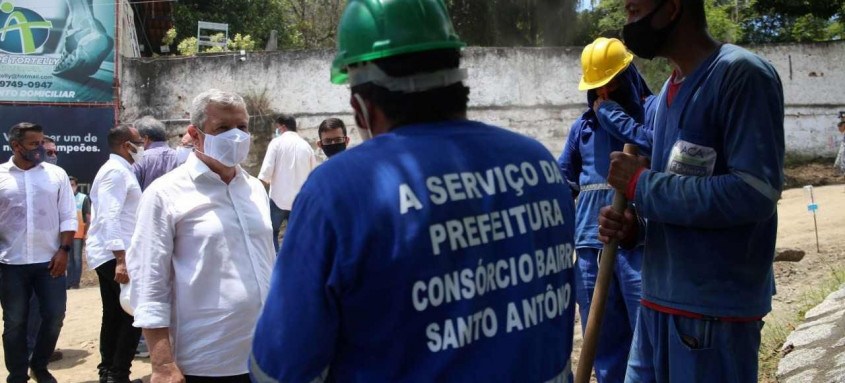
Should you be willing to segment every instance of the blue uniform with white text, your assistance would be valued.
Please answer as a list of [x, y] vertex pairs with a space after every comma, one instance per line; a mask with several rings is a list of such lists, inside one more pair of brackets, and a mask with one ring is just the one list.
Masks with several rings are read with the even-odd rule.
[[634, 200], [638, 214], [647, 221], [646, 245], [642, 268], [643, 302], [630, 356], [626, 382], [757, 382], [757, 356], [760, 340], [761, 318], [770, 311], [774, 285], [772, 268], [777, 227], [776, 206], [783, 182], [784, 133], [783, 90], [778, 74], [767, 61], [737, 46], [726, 44], [686, 77], [672, 103], [667, 103], [667, 88], [660, 94], [655, 118], [652, 168], [639, 175]]
[[[634, 66], [632, 65], [617, 76], [620, 86], [611, 96], [614, 101], [603, 102], [597, 115], [591, 107], [597, 97], [595, 89], [588, 91], [588, 110], [572, 125], [565, 148], [558, 161], [564, 176], [578, 197], [576, 212], [576, 246], [577, 252], [576, 299], [581, 317], [582, 330], [585, 331], [598, 272], [599, 255], [603, 246], [598, 239], [598, 218], [600, 208], [612, 204], [614, 190], [606, 183], [611, 152], [622, 150], [624, 143], [634, 143], [644, 152], [651, 152], [651, 127], [643, 123], [653, 116], [652, 104], [655, 98]], [[641, 299], [641, 283], [640, 270], [642, 259], [642, 243], [632, 249], [619, 248], [606, 304], [594, 366], [598, 383], [624, 381], [628, 355]]]
[[403, 126], [341, 153], [315, 169], [299, 193], [271, 281], [271, 289], [256, 330], [250, 365], [252, 379], [257, 382], [568, 382], [572, 379], [570, 360], [574, 324], [573, 237], [574, 210], [572, 197], [549, 151], [536, 141], [502, 129], [469, 120]]

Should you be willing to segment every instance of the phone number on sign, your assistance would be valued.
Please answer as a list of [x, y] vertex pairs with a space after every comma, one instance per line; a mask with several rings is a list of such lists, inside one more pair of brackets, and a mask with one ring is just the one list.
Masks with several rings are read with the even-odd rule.
[[50, 88], [53, 83], [51, 82], [39, 82], [31, 81], [27, 82], [19, 81], [0, 81], [0, 88], [12, 87], [15, 88], [25, 88], [23, 87], [32, 88]]

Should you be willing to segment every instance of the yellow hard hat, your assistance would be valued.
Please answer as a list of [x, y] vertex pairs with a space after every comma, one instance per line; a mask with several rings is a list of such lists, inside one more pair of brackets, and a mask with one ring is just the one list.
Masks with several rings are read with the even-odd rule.
[[633, 54], [629, 52], [623, 42], [617, 39], [600, 37], [592, 43], [584, 48], [581, 57], [582, 68], [583, 74], [578, 89], [582, 91], [599, 88], [606, 85], [616, 76], [627, 68], [633, 60]]

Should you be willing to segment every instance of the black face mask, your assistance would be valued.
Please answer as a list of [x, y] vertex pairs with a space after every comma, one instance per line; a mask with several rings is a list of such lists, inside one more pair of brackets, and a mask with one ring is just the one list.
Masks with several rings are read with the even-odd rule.
[[664, 0], [654, 10], [644, 17], [637, 21], [624, 25], [622, 34], [625, 45], [636, 55], [642, 58], [650, 60], [654, 58], [660, 50], [665, 44], [669, 36], [674, 30], [680, 18], [680, 16], [661, 29], [654, 29], [651, 24], [654, 16], [669, 0]]
[[339, 144], [323, 145], [322, 148], [323, 152], [328, 156], [326, 157], [331, 157], [345, 150], [347, 146], [347, 144], [343, 143], [337, 143]]

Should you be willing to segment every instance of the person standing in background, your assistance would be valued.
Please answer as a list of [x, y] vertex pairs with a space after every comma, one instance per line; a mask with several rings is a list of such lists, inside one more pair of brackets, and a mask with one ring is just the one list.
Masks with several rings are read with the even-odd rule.
[[129, 125], [121, 125], [109, 130], [108, 141], [111, 152], [109, 159], [99, 170], [92, 185], [91, 197], [95, 213], [88, 242], [87, 258], [89, 267], [97, 272], [102, 303], [102, 316], [99, 347], [101, 362], [98, 366], [100, 383], [129, 383], [130, 370], [141, 333], [140, 329], [133, 327], [133, 318], [121, 308], [120, 299], [121, 286], [130, 282], [126, 266], [126, 254], [136, 222], [136, 213], [141, 194], [141, 189], [131, 165], [140, 160], [144, 153], [144, 143], [137, 130]]
[[91, 202], [89, 196], [79, 191], [78, 184], [78, 179], [74, 176], [69, 177], [77, 208], [77, 215], [78, 227], [74, 236], [73, 247], [73, 252], [69, 257], [67, 277], [67, 283], [68, 289], [78, 289], [80, 285], [82, 269], [82, 257], [85, 245], [85, 240], [91, 220]]
[[[6, 370], [10, 371], [6, 383], [23, 383], [29, 380], [28, 369], [37, 383], [55, 383], [56, 379], [47, 370], [48, 360], [55, 349], [65, 315], [67, 295], [65, 274], [68, 254], [72, 248], [73, 236], [77, 227], [75, 205], [68, 176], [65, 171], [57, 166], [44, 162], [45, 156], [43, 127], [36, 124], [21, 122], [11, 127], [7, 137], [14, 154], [9, 161], [0, 165], [0, 253], [0, 304], [2, 304], [4, 325], [3, 344]], [[34, 293], [38, 299], [42, 321], [31, 358], [27, 350], [27, 329], [30, 301]]]
[[297, 132], [297, 125], [294, 117], [286, 114], [279, 114], [275, 120], [275, 127], [279, 135], [270, 142], [263, 162], [258, 177], [265, 185], [269, 185], [271, 219], [273, 230], [273, 241], [275, 249], [279, 251], [279, 234], [283, 223], [287, 221], [295, 198], [306, 179], [317, 164], [313, 149]]
[[166, 130], [164, 124], [151, 116], [145, 116], [132, 123], [133, 127], [137, 130], [144, 142], [144, 155], [132, 165], [135, 174], [142, 190], [145, 190], [151, 183], [164, 174], [172, 170], [179, 165], [178, 157], [176, 151], [168, 146], [166, 142]]

